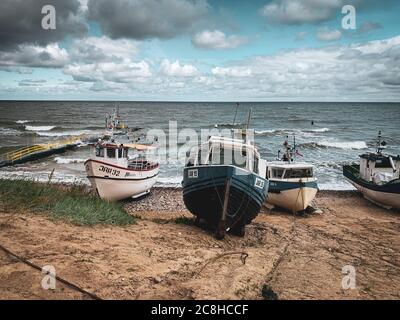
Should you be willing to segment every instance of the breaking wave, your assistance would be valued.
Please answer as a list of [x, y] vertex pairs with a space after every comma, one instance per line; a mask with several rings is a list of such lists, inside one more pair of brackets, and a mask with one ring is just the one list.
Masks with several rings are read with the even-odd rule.
[[293, 134], [312, 133], [322, 133], [330, 131], [330, 129], [328, 128], [318, 128], [314, 129], [305, 129], [301, 130], [287, 129], [275, 129], [259, 130], [255, 130], [255, 134], [258, 135], [274, 135]]
[[85, 159], [79, 158], [71, 158], [59, 157], [55, 157], [54, 160], [56, 163], [61, 164], [81, 163], [85, 162]]
[[0, 127], [0, 136], [10, 136], [21, 135], [21, 132], [15, 129], [9, 128], [4, 128]]
[[312, 132], [321, 133], [330, 131], [330, 129], [328, 128], [318, 128], [316, 129], [304, 130], [304, 132]]
[[321, 141], [319, 142], [312, 142], [300, 144], [299, 147], [308, 148], [334, 148], [348, 150], [354, 149], [357, 150], [364, 149], [368, 148], [368, 147], [365, 141], [340, 142], [330, 141]]
[[48, 131], [52, 130], [57, 127], [55, 126], [33, 126], [27, 125], [26, 127], [25, 125], [25, 130], [30, 131]]
[[73, 136], [77, 136], [82, 134], [86, 134], [90, 135], [91, 134], [95, 135], [100, 133], [95, 131], [89, 130], [72, 130], [70, 131], [51, 132], [45, 131], [37, 131], [36, 134], [40, 136], [49, 137], [58, 137]]
[[20, 124], [24, 124], [30, 122], [30, 120], [18, 120], [16, 121], [15, 122], [15, 123]]

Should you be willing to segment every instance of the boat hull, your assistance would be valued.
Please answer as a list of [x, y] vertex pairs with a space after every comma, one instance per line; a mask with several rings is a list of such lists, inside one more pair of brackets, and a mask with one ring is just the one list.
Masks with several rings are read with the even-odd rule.
[[233, 166], [222, 166], [204, 166], [188, 167], [184, 169], [183, 190], [183, 199], [186, 206], [191, 213], [199, 218], [204, 220], [216, 228], [221, 220], [224, 202], [226, 188], [229, 180], [229, 197], [227, 203], [227, 208], [225, 224], [226, 229], [243, 226], [250, 223], [257, 215], [267, 195], [268, 189], [268, 180], [254, 174]]
[[94, 160], [89, 160], [85, 162], [85, 166], [88, 178], [92, 186], [96, 191], [100, 197], [109, 201], [116, 201], [132, 197], [137, 197], [149, 192], [156, 182], [159, 169], [158, 167], [151, 170], [147, 170], [135, 171]]
[[318, 188], [316, 181], [304, 182], [297, 182], [275, 181], [270, 181], [269, 193], [266, 202], [273, 205], [289, 210], [293, 212], [297, 212], [305, 210], [311, 203], [317, 194]]
[[343, 173], [346, 179], [367, 199], [378, 205], [382, 206], [386, 208], [400, 208], [400, 179], [398, 179], [382, 185], [378, 185], [371, 182], [366, 181], [360, 178], [357, 173], [359, 169], [359, 166], [350, 165], [343, 167]]

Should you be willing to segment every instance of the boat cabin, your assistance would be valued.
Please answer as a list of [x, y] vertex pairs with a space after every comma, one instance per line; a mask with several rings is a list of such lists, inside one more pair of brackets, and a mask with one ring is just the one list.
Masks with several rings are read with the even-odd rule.
[[266, 160], [260, 159], [260, 155], [254, 146], [248, 143], [244, 143], [242, 139], [235, 139], [217, 136], [211, 136], [208, 141], [195, 149], [194, 152], [189, 153], [187, 161], [187, 166], [219, 165], [230, 165], [241, 168], [245, 170], [253, 172], [262, 176], [265, 176], [266, 168]]
[[267, 174], [266, 178], [272, 180], [279, 180], [290, 181], [302, 179], [304, 181], [308, 181], [315, 180], [314, 175], [314, 166], [310, 164], [302, 163], [294, 163], [272, 162], [268, 162], [267, 165]]
[[[133, 170], [149, 170], [153, 169], [158, 166], [158, 163], [152, 162], [147, 160], [145, 155], [142, 151], [151, 149], [150, 146], [130, 144], [104, 143], [98, 142], [95, 146], [95, 159], [98, 161], [108, 163], [117, 166], [127, 168]], [[133, 158], [129, 158], [129, 149], [134, 149], [136, 152]]]
[[367, 181], [372, 181], [376, 183], [383, 182], [387, 182], [391, 180], [398, 179], [400, 170], [400, 156], [390, 156], [381, 154], [371, 153], [360, 155], [360, 178], [361, 178]]

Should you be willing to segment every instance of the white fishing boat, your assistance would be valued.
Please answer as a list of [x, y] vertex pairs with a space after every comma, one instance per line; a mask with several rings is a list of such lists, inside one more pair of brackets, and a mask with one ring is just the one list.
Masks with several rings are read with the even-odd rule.
[[355, 164], [343, 166], [343, 174], [355, 187], [358, 191], [362, 193], [364, 197], [374, 203], [389, 209], [392, 208], [400, 208], [400, 178], [399, 174], [400, 170], [400, 155], [395, 156], [386, 154], [382, 152], [386, 147], [386, 142], [381, 140], [381, 133], [379, 130], [377, 145], [377, 149], [375, 153], [366, 153], [360, 155], [360, 164]]
[[303, 162], [298, 162], [294, 160], [294, 155], [300, 155], [296, 149], [289, 144], [287, 137], [284, 143], [285, 151], [281, 158], [279, 151], [277, 161], [267, 162], [267, 178], [270, 181], [268, 197], [266, 200], [267, 203], [295, 212], [304, 211], [311, 203], [315, 197], [318, 190], [317, 179], [314, 175], [314, 165]]
[[[115, 201], [127, 198], [137, 198], [150, 192], [156, 181], [159, 171], [159, 163], [148, 160], [145, 154], [146, 151], [155, 148], [151, 146], [136, 144], [119, 144], [112, 140], [108, 141], [99, 140], [94, 146], [94, 155], [85, 162], [85, 167], [89, 181], [100, 197], [110, 201]], [[129, 151], [134, 151], [134, 158], [130, 158]]]

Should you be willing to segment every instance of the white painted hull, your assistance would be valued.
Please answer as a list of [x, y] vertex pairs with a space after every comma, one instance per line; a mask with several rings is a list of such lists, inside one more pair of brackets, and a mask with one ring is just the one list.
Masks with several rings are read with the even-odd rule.
[[376, 204], [388, 209], [393, 208], [400, 208], [400, 194], [394, 193], [390, 193], [377, 191], [366, 188], [349, 179], [348, 180], [349, 182], [353, 184], [356, 189], [361, 193], [362, 193], [365, 198]]
[[318, 190], [315, 188], [302, 187], [304, 188], [299, 188], [282, 191], [279, 193], [273, 193], [269, 192], [266, 202], [273, 205], [295, 212], [302, 211], [306, 209], [311, 203], [315, 197]]
[[85, 165], [87, 176], [92, 186], [97, 192], [101, 198], [111, 201], [116, 201], [132, 197], [136, 197], [149, 192], [156, 182], [159, 169], [158, 167], [154, 169], [145, 171], [135, 171], [126, 169], [112, 165], [90, 160], [88, 160]]

